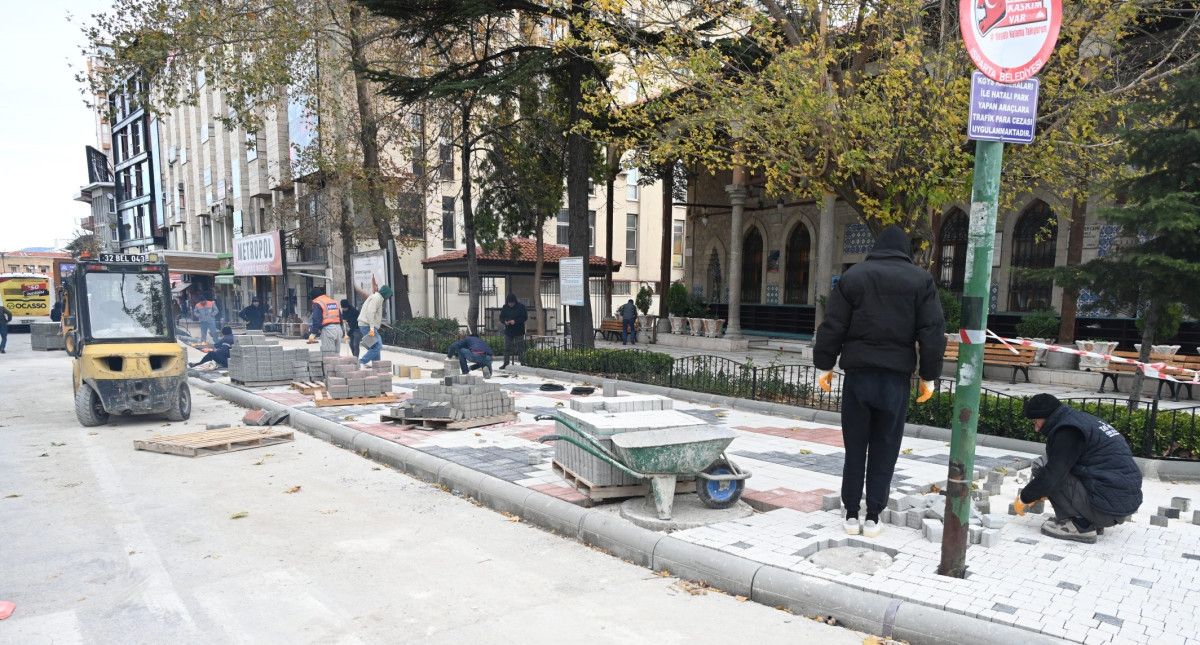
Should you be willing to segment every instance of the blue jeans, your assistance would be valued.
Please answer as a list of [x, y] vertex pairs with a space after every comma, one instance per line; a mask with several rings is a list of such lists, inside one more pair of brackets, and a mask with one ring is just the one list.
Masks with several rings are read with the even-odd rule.
[[[359, 362], [365, 365], [371, 362], [376, 361], [381, 359], [381, 351], [382, 343], [377, 334], [377, 341], [375, 345], [365, 350]], [[370, 326], [360, 326], [359, 329], [362, 338], [367, 338], [370, 330]]]
[[467, 348], [460, 348], [459, 353], [460, 366], [462, 374], [468, 374], [474, 367], [468, 368], [468, 362], [477, 367], [491, 367], [493, 355], [485, 353], [474, 353]]
[[8, 330], [7, 326], [0, 328], [0, 351], [6, 348], [7, 339], [8, 335]]
[[215, 322], [200, 322], [200, 341], [203, 343], [207, 342], [207, 337], [211, 335], [214, 343], [219, 342], [218, 330]]
[[636, 319], [622, 319], [622, 338], [623, 344], [628, 342], [631, 336], [634, 343], [636, 343], [637, 338], [636, 325]]

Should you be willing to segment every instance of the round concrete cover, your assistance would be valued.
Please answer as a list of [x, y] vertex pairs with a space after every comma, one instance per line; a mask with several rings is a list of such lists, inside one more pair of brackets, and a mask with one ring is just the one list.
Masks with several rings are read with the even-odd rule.
[[644, 497], [627, 500], [622, 504], [620, 513], [622, 517], [639, 526], [656, 531], [667, 531], [684, 530], [747, 517], [753, 515], [753, 509], [744, 502], [740, 501], [733, 507], [719, 510], [708, 508], [701, 503], [696, 494], [681, 494], [674, 498], [672, 520], [658, 520], [655, 504]]
[[865, 548], [864, 547], [835, 547], [821, 550], [810, 557], [809, 561], [819, 566], [833, 569], [846, 573], [861, 573], [869, 575], [887, 567], [892, 563], [893, 558], [886, 553]]

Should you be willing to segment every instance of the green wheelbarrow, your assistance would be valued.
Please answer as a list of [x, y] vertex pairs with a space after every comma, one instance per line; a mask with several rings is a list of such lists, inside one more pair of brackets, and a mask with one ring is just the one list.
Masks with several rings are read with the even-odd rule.
[[587, 431], [581, 429], [571, 420], [555, 415], [539, 415], [535, 420], [555, 420], [579, 437], [555, 434], [540, 437], [538, 442], [566, 441], [633, 477], [648, 480], [659, 520], [671, 520], [676, 481], [679, 476], [698, 477], [697, 493], [702, 503], [709, 508], [722, 509], [732, 507], [740, 498], [751, 472], [739, 468], [724, 455], [724, 451], [737, 436], [735, 431], [724, 427], [672, 428], [629, 432], [612, 435], [613, 450], [609, 450]]

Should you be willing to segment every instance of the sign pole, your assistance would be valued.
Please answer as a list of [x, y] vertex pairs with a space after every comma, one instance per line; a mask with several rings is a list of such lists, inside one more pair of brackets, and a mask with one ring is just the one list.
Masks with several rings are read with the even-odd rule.
[[952, 417], [952, 434], [946, 494], [946, 507], [939, 574], [961, 578], [966, 574], [965, 562], [971, 506], [970, 489], [973, 477], [980, 394], [983, 371], [983, 359], [999, 187], [1004, 143], [990, 141], [977, 141], [966, 264], [968, 273], [962, 301], [962, 324], [956, 387]]

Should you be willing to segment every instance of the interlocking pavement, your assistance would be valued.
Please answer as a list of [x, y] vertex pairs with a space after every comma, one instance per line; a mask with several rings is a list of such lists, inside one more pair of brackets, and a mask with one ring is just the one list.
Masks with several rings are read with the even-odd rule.
[[[1191, 484], [1145, 480], [1145, 503], [1130, 523], [1108, 529], [1095, 546], [1066, 542], [1042, 536], [1039, 526], [1053, 514], [1007, 516], [994, 546], [971, 545], [967, 551], [968, 575], [964, 580], [937, 575], [941, 544], [929, 541], [919, 529], [889, 525], [877, 539], [844, 534], [839, 512], [822, 510], [822, 500], [840, 490], [843, 453], [840, 427], [675, 401], [675, 409], [710, 423], [729, 427], [739, 432], [726, 455], [753, 472], [742, 498], [760, 511], [747, 518], [674, 533], [674, 537], [817, 578], [956, 613], [1084, 643], [1199, 643], [1195, 599], [1200, 597], [1200, 531], [1190, 510], [1163, 528], [1150, 525], [1149, 516], [1178, 496], [1200, 503], [1200, 488]], [[554, 431], [554, 424], [532, 419], [570, 404], [571, 394], [539, 392], [540, 379], [516, 377], [492, 379], [515, 398], [518, 421], [462, 431], [425, 431], [380, 422], [381, 405], [314, 408], [311, 397], [283, 388], [248, 388], [265, 397], [572, 503], [586, 504], [587, 498], [551, 469], [552, 448], [536, 440]], [[927, 493], [945, 484], [949, 446], [945, 442], [905, 437], [892, 484]], [[868, 547], [894, 557], [893, 564], [873, 574], [846, 574], [811, 563], [807, 558], [820, 549], [846, 545]], [[1035, 454], [980, 447], [976, 457], [976, 469], [1006, 469], [1000, 495], [991, 497], [992, 513], [1004, 513], [1017, 491], [1016, 476]], [[406, 395], [423, 380], [396, 381], [395, 390]]]

